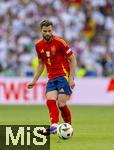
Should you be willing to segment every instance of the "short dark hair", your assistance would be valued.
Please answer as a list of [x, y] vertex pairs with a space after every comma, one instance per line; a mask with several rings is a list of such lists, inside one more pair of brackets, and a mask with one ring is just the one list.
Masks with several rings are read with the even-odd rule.
[[42, 26], [46, 26], [47, 27], [51, 25], [53, 28], [53, 23], [49, 20], [43, 20], [40, 24], [41, 29], [44, 27]]

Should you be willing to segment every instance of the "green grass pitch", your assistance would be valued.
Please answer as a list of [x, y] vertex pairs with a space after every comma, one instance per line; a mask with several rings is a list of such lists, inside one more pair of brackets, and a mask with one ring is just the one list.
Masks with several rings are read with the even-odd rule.
[[[68, 140], [58, 140], [57, 135], [52, 135], [51, 138], [51, 150], [114, 150], [114, 106], [70, 106], [70, 108], [72, 112], [72, 118], [73, 122], [74, 134], [72, 138]], [[49, 120], [48, 113], [46, 106], [0, 106], [0, 123], [1, 125], [6, 124], [24, 124], [28, 125], [32, 124], [34, 125], [39, 124], [49, 124]]]

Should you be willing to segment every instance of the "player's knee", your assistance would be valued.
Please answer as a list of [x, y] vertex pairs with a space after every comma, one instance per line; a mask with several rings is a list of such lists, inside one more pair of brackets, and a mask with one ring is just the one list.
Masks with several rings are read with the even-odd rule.
[[58, 106], [60, 107], [64, 107], [66, 105], [66, 101], [60, 100], [58, 102]]
[[68, 101], [68, 96], [65, 94], [59, 94], [58, 97], [58, 106], [60, 107], [64, 107], [66, 104], [67, 99]]
[[56, 100], [58, 98], [56, 96], [46, 95], [46, 99], [49, 100]]

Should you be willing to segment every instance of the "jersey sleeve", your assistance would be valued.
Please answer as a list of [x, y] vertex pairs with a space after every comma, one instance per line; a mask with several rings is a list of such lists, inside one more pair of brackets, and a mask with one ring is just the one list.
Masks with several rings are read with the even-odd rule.
[[67, 56], [68, 57], [72, 55], [74, 53], [72, 51], [69, 47], [67, 43], [63, 40], [61, 40], [61, 43], [63, 54]]
[[41, 58], [42, 60], [41, 55], [39, 51], [38, 46], [36, 43], [35, 47], [37, 54], [37, 55], [40, 60]]

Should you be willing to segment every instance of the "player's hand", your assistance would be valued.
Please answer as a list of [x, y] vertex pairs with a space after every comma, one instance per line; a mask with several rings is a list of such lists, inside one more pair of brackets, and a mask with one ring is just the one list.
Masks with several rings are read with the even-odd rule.
[[32, 89], [34, 87], [35, 83], [33, 82], [31, 82], [27, 84], [27, 88], [30, 89]]
[[75, 85], [74, 79], [70, 78], [69, 79], [69, 84], [72, 89], [76, 86]]

